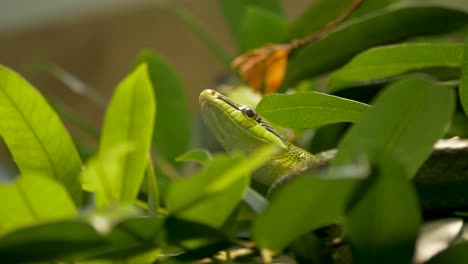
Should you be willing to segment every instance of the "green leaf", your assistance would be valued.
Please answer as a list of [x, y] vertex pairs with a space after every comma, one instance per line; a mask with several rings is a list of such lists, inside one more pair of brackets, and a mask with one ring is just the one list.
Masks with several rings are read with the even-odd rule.
[[389, 155], [371, 157], [377, 159], [375, 165], [376, 169], [369, 179], [369, 187], [364, 193], [360, 192], [355, 194], [360, 196], [358, 201], [350, 210], [345, 218], [345, 226], [347, 233], [347, 239], [352, 249], [356, 263], [410, 263], [413, 256], [414, 246], [421, 222], [421, 211], [419, 207], [419, 201], [412, 183], [408, 181], [405, 169]]
[[321, 1], [316, 1], [295, 21], [290, 25], [288, 32], [288, 39], [302, 38], [306, 37], [315, 33], [326, 27], [327, 25], [338, 17], [348, 9], [355, 0], [319, 0]]
[[466, 36], [465, 42], [463, 46], [464, 50], [464, 55], [463, 55], [461, 75], [460, 80], [459, 93], [460, 101], [466, 115], [468, 115], [468, 36]]
[[318, 228], [337, 223], [343, 215], [349, 197], [357, 182], [367, 175], [368, 171], [367, 167], [360, 164], [356, 164], [333, 169], [326, 171], [311, 173], [296, 177], [273, 192], [270, 205], [255, 221], [253, 227], [252, 232], [254, 239], [261, 248], [277, 251], [284, 249], [287, 245], [300, 236], [308, 232]]
[[463, 218], [444, 218], [430, 221], [423, 224], [420, 231], [416, 245], [415, 255], [414, 259], [416, 263], [424, 263], [435, 255], [448, 248], [450, 245], [460, 233], [463, 227]]
[[76, 209], [67, 192], [62, 185], [49, 177], [35, 173], [26, 173], [19, 177], [13, 182], [9, 184], [0, 184], [0, 192], [4, 202], [0, 203], [0, 233], [2, 233], [26, 226], [41, 223], [72, 217], [76, 215]]
[[389, 77], [411, 71], [426, 69], [433, 67], [458, 67], [461, 65], [463, 53], [463, 45], [452, 43], [413, 43], [411, 44], [400, 44], [373, 48], [365, 51], [359, 54], [343, 67], [331, 74], [328, 85], [331, 90], [335, 91], [354, 82], [362, 82]]
[[261, 116], [274, 123], [283, 127], [298, 128], [307, 128], [316, 127], [328, 124], [342, 122], [355, 122], [359, 121], [363, 114], [368, 110], [369, 106], [363, 103], [339, 97], [316, 92], [303, 92], [288, 95], [276, 94], [267, 95], [257, 105], [256, 109]]
[[273, 147], [269, 147], [260, 149], [254, 153], [247, 160], [243, 155], [237, 154], [232, 156], [222, 155], [215, 156], [211, 162], [202, 170], [192, 177], [173, 181], [169, 188], [166, 200], [171, 211], [176, 215], [185, 209], [189, 208], [223, 191], [236, 182], [246, 178], [252, 172], [269, 160], [276, 151]]
[[246, 11], [249, 6], [255, 6], [274, 13], [280, 16], [283, 16], [283, 11], [282, 6], [280, 0], [238, 0], [234, 1], [230, 0], [218, 0], [221, 9], [224, 16], [225, 20], [238, 47], [241, 47], [242, 43], [241, 30], [242, 24]]
[[387, 7], [348, 21], [320, 39], [305, 46], [290, 56], [284, 87], [288, 87], [302, 80], [334, 69], [344, 64], [356, 54], [370, 47], [387, 43], [393, 43], [410, 36], [445, 32], [468, 23], [468, 9], [463, 0], [452, 0], [440, 1], [430, 0], [426, 1], [416, 0], [409, 0], [396, 3]]
[[127, 144], [121, 144], [109, 149], [101, 152], [88, 160], [84, 169], [81, 174], [81, 179], [89, 191], [95, 192], [95, 201], [98, 208], [102, 208], [116, 204], [120, 201], [121, 193], [123, 186], [123, 180], [122, 175], [124, 168], [122, 165], [127, 157], [133, 150], [133, 145]]
[[338, 148], [338, 152], [331, 164], [346, 164], [364, 153], [371, 153], [377, 150], [381, 150], [398, 158], [405, 170], [405, 175], [413, 177], [417, 170], [432, 151], [433, 145], [443, 134], [449, 123], [454, 110], [454, 91], [443, 86], [425, 79], [406, 79], [394, 83], [385, 88], [374, 102], [374, 107], [345, 135]]
[[[36, 226], [19, 230], [3, 237], [0, 241], [0, 259], [9, 263], [16, 263], [29, 261], [45, 261], [68, 260], [72, 261], [96, 258], [121, 259], [137, 255], [152, 250], [159, 245], [163, 238], [162, 228], [164, 223], [164, 219], [156, 218], [137, 217], [127, 219], [119, 223], [107, 233], [99, 233], [89, 224], [79, 220], [66, 221]], [[107, 220], [101, 218], [101, 222]]]
[[191, 207], [184, 210], [176, 215], [180, 218], [203, 224], [216, 228], [221, 228], [226, 220], [230, 215], [242, 199], [244, 193], [248, 187], [251, 179], [247, 176], [236, 180], [222, 191], [216, 195], [207, 198]]
[[81, 204], [81, 187], [78, 180], [78, 176], [81, 169], [81, 160], [69, 135], [58, 117], [39, 92], [18, 74], [0, 65], [0, 120], [0, 135], [8, 147], [19, 169], [22, 174], [32, 173], [45, 175], [63, 184], [76, 205]]
[[266, 10], [255, 7], [248, 7], [240, 29], [241, 43], [241, 50], [242, 52], [260, 47], [269, 43], [277, 43], [283, 41], [287, 26], [286, 20], [275, 14]]
[[232, 57], [213, 36], [206, 31], [197, 19], [183, 8], [179, 6], [174, 6], [167, 9], [173, 12], [192, 32], [194, 34], [204, 43], [220, 62], [224, 65], [226, 69], [229, 69]]
[[186, 153], [185, 153], [178, 157], [176, 159], [177, 162], [182, 162], [193, 161], [203, 165], [205, 165], [210, 162], [213, 158], [210, 152], [204, 149], [194, 149], [190, 151]]
[[175, 158], [187, 151], [190, 141], [191, 130], [190, 123], [190, 117], [189, 106], [187, 96], [182, 83], [176, 74], [175, 70], [162, 58], [149, 51], [143, 51], [138, 55], [136, 64], [146, 63], [148, 66], [148, 73], [156, 96], [157, 106], [157, 113], [154, 128], [153, 143], [155, 148], [159, 150], [169, 162], [174, 162]]
[[105, 115], [102, 131], [99, 153], [108, 153], [121, 144], [131, 144], [133, 150], [123, 157], [120, 174], [113, 176], [114, 183], [110, 183], [111, 186], [118, 186], [119, 189], [115, 192], [117, 200], [123, 202], [134, 202], [141, 184], [143, 178], [151, 143], [151, 138], [153, 131], [153, 125], [155, 113], [155, 104], [153, 90], [148, 74], [146, 64], [141, 64], [138, 68], [128, 75], [118, 86], [112, 97]]

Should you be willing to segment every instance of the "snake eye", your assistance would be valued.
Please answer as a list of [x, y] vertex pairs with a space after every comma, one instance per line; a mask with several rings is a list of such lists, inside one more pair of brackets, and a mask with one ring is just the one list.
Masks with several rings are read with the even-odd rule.
[[245, 114], [243, 115], [249, 119], [253, 119], [257, 117], [257, 114], [254, 109], [253, 109], [249, 107], [246, 107], [242, 109], [242, 113]]

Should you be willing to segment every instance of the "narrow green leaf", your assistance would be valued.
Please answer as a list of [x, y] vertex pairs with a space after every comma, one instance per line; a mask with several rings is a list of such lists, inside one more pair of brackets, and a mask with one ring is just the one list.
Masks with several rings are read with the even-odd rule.
[[260, 47], [269, 43], [277, 43], [284, 40], [287, 27], [287, 23], [285, 19], [269, 11], [252, 6], [247, 8], [240, 30], [241, 44], [241, 51], [243, 52]]
[[450, 121], [454, 108], [454, 94], [453, 90], [425, 79], [407, 79], [396, 82], [385, 89], [375, 101], [374, 106], [345, 136], [339, 145], [337, 155], [331, 163], [336, 164], [345, 164], [365, 153], [371, 153], [378, 149], [391, 154], [399, 159], [405, 169], [405, 174], [412, 177], [432, 151], [433, 145], [442, 136]]
[[164, 59], [149, 51], [143, 51], [138, 55], [136, 65], [143, 63], [148, 64], [148, 71], [150, 80], [156, 96], [157, 108], [156, 120], [154, 125], [153, 146], [157, 149], [172, 163], [176, 157], [187, 151], [190, 141], [191, 130], [189, 106], [187, 96], [182, 83], [175, 71]]
[[468, 36], [466, 36], [465, 42], [463, 46], [464, 50], [464, 55], [463, 55], [461, 76], [460, 78], [459, 95], [461, 104], [467, 116], [468, 114]]
[[22, 174], [32, 173], [45, 175], [54, 179], [63, 184], [77, 206], [81, 203], [81, 187], [78, 180], [78, 176], [81, 169], [81, 161], [70, 136], [56, 114], [37, 90], [32, 87], [29, 83], [16, 73], [0, 65], [0, 135], [8, 147], [19, 169]]
[[282, 6], [280, 0], [238, 0], [234, 1], [228, 0], [218, 0], [218, 1], [226, 22], [230, 30], [233, 37], [239, 48], [241, 47], [242, 39], [241, 34], [242, 20], [243, 22], [246, 11], [249, 6], [255, 6], [269, 11], [281, 16], [283, 16], [283, 11]]
[[344, 66], [331, 74], [328, 85], [331, 90], [335, 91], [354, 82], [361, 82], [390, 77], [410, 71], [426, 69], [433, 67], [458, 67], [461, 65], [463, 53], [463, 45], [456, 43], [414, 43], [410, 44], [399, 44], [373, 48], [360, 53]]
[[270, 205], [255, 221], [253, 227], [252, 232], [254, 239], [261, 248], [268, 249], [274, 251], [280, 251], [295, 239], [308, 232], [318, 228], [337, 223], [343, 215], [349, 197], [357, 182], [368, 174], [368, 167], [361, 164], [345, 166], [326, 171], [311, 173], [297, 177], [285, 184], [273, 192]]
[[260, 115], [270, 121], [283, 127], [298, 128], [307, 128], [316, 127], [328, 124], [343, 122], [356, 122], [360, 120], [363, 115], [370, 107], [366, 104], [339, 97], [316, 92], [304, 92], [287, 95], [277, 94], [267, 95], [260, 101], [256, 108]]
[[49, 177], [35, 173], [25, 173], [10, 184], [0, 184], [0, 192], [4, 202], [0, 203], [0, 233], [4, 233], [25, 226], [73, 217], [76, 213], [76, 209], [69, 195], [62, 185]]
[[107, 104], [107, 100], [102, 96], [94, 89], [82, 81], [72, 74], [57, 65], [50, 63], [42, 63], [34, 65], [35, 69], [45, 72], [51, 75], [63, 83], [66, 87], [72, 91], [77, 94], [85, 97], [89, 99], [98, 106], [104, 109]]
[[196, 18], [180, 6], [174, 6], [167, 9], [173, 12], [192, 32], [194, 34], [204, 43], [220, 62], [224, 65], [226, 69], [230, 69], [230, 64], [232, 60], [232, 57], [222, 46], [214, 37], [207, 32]]
[[210, 162], [213, 158], [210, 152], [204, 149], [194, 149], [190, 151], [185, 153], [178, 157], [176, 159], [177, 162], [183, 162], [192, 161], [205, 165]]
[[[146, 64], [141, 64], [120, 83], [113, 95], [105, 115], [100, 144], [100, 153], [107, 153], [120, 144], [132, 144], [133, 150], [123, 157], [121, 173], [113, 177], [119, 189], [116, 193], [118, 201], [125, 202], [134, 202], [143, 179], [144, 172], [151, 143], [151, 138], [153, 131], [153, 125], [155, 113], [155, 101], [152, 86], [148, 74]], [[115, 182], [110, 185], [114, 186]]]
[[430, 0], [426, 1], [414, 0], [409, 0], [395, 3], [387, 7], [347, 21], [333, 31], [316, 41], [307, 45], [291, 55], [288, 65], [288, 69], [284, 87], [289, 87], [299, 81], [334, 69], [344, 64], [356, 54], [370, 47], [387, 43], [393, 43], [410, 36], [446, 32], [462, 25], [468, 23], [468, 9], [463, 0], [452, 0], [440, 1]]
[[326, 27], [326, 25], [333, 21], [349, 8], [355, 0], [322, 0], [313, 2], [309, 8], [295, 21], [290, 25], [288, 32], [288, 39], [302, 38], [306, 37], [315, 33]]
[[269, 160], [276, 151], [274, 148], [263, 148], [257, 151], [247, 159], [242, 155], [238, 154], [232, 156], [222, 155], [215, 156], [211, 162], [202, 170], [196, 175], [186, 179], [182, 179], [173, 181], [169, 188], [166, 200], [171, 211], [176, 214], [205, 200], [223, 191], [234, 183], [246, 178], [252, 172]]
[[356, 194], [361, 196], [356, 204], [350, 209], [345, 218], [345, 226], [347, 233], [347, 239], [351, 246], [356, 263], [410, 263], [413, 256], [414, 246], [421, 222], [421, 211], [419, 207], [419, 201], [412, 183], [408, 181], [405, 169], [388, 154], [373, 158], [379, 159], [375, 165], [376, 169], [369, 179], [370, 185], [366, 192]]

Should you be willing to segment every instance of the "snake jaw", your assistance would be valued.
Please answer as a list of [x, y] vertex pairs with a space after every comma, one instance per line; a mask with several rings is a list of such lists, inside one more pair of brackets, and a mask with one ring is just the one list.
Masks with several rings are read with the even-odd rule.
[[[249, 118], [245, 117], [243, 110], [251, 107], [236, 103], [226, 96], [222, 95], [222, 94], [210, 89], [203, 90], [198, 98], [202, 109], [207, 108], [207, 104], [211, 104], [221, 110], [224, 116], [229, 118], [236, 123], [247, 133], [254, 137], [258, 138], [258, 144], [263, 144], [268, 143], [276, 145], [283, 149], [287, 149], [286, 142], [280, 134], [258, 115], [253, 118]], [[230, 135], [226, 135], [230, 131], [212, 131], [215, 135], [218, 134], [218, 137], [227, 137]], [[211, 130], [220, 130], [220, 127], [212, 127]], [[209, 122], [214, 122], [214, 120], [209, 120], [205, 121], [209, 127]], [[226, 120], [219, 120], [216, 122], [220, 123], [227, 122]], [[228, 144], [226, 141], [224, 144]]]

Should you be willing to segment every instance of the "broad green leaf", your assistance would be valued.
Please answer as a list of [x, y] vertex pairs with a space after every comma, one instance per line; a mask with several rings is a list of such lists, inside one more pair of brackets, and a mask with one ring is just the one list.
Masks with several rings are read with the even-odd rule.
[[178, 157], [176, 159], [177, 162], [181, 162], [192, 161], [205, 165], [213, 159], [213, 158], [210, 152], [204, 149], [194, 149], [190, 151], [186, 153], [185, 153]]
[[[172, 213], [176, 215], [184, 210], [194, 206], [213, 196], [222, 192], [237, 182], [250, 176], [248, 175], [269, 160], [276, 151], [273, 147], [262, 148], [255, 152], [247, 160], [242, 154], [237, 154], [232, 156], [222, 155], [215, 156], [211, 162], [207, 166], [194, 176], [188, 178], [173, 181], [169, 188], [166, 200]], [[233, 199], [237, 199], [235, 196]]]
[[416, 245], [415, 253], [414, 259], [415, 263], [424, 263], [435, 255], [448, 248], [450, 245], [459, 234], [463, 227], [463, 218], [444, 218], [430, 221], [423, 224], [420, 231]]
[[[290, 25], [289, 29], [287, 34], [289, 39], [302, 38], [306, 37], [315, 33], [321, 30], [326, 27], [329, 23], [333, 21], [349, 8], [355, 0], [321, 0], [319, 1], [314, 1], [308, 9], [295, 21]], [[364, 1], [365, 3], [368, 1]]]
[[175, 158], [187, 151], [190, 141], [190, 135], [191, 131], [190, 122], [190, 116], [188, 100], [182, 83], [174, 70], [164, 59], [149, 51], [142, 51], [137, 58], [137, 64], [145, 63], [148, 67], [148, 74], [156, 96], [157, 108], [156, 120], [154, 126], [153, 145], [170, 162], [174, 162]]
[[69, 135], [58, 117], [39, 92], [18, 74], [0, 65], [0, 135], [8, 147], [19, 169], [22, 174], [43, 174], [63, 184], [76, 205], [80, 205], [82, 193], [78, 178], [81, 167], [81, 160]]
[[202, 41], [205, 45], [222, 64], [228, 69], [229, 69], [232, 57], [214, 37], [206, 31], [197, 19], [189, 12], [180, 6], [169, 6], [168, 10], [173, 12], [192, 32], [192, 33], [196, 35], [200, 41]]
[[368, 171], [367, 167], [360, 164], [341, 167], [331, 170], [306, 174], [297, 177], [274, 191], [271, 200], [270, 206], [255, 220], [252, 231], [253, 236], [259, 247], [275, 251], [280, 251], [295, 239], [308, 232], [318, 228], [338, 223], [344, 212], [349, 197], [357, 182], [367, 175]]
[[370, 107], [366, 104], [339, 97], [316, 92], [304, 92], [287, 95], [277, 94], [266, 95], [257, 105], [256, 109], [261, 116], [274, 123], [283, 127], [298, 128], [307, 128], [316, 127], [328, 124], [342, 122], [357, 122]]
[[468, 36], [465, 37], [464, 49], [464, 53], [462, 61], [462, 67], [460, 80], [459, 93], [460, 101], [463, 108], [467, 116], [468, 114]]
[[56, 220], [69, 218], [76, 215], [76, 209], [69, 195], [62, 185], [49, 177], [36, 173], [25, 173], [19, 177], [13, 182], [7, 184], [5, 183], [0, 184], [0, 193], [3, 201], [0, 205], [0, 233], [4, 233], [18, 228], [30, 225], [48, 222]]
[[151, 138], [153, 131], [153, 125], [155, 113], [155, 103], [153, 89], [148, 74], [146, 64], [141, 64], [138, 68], [128, 75], [118, 86], [112, 97], [105, 115], [102, 132], [99, 153], [108, 153], [121, 144], [131, 144], [133, 149], [123, 157], [121, 164], [121, 170], [119, 174], [112, 177], [114, 182], [109, 185], [118, 188], [114, 190], [117, 200], [123, 202], [134, 202], [141, 184], [143, 178], [151, 143]]
[[240, 28], [241, 44], [241, 50], [242, 52], [260, 47], [269, 43], [277, 43], [283, 41], [285, 34], [287, 25], [285, 20], [281, 17], [273, 13], [266, 10], [254, 7], [247, 8], [245, 16], [242, 22], [242, 27]]
[[94, 192], [96, 204], [98, 208], [102, 208], [116, 204], [120, 201], [121, 193], [123, 186], [123, 180], [122, 175], [124, 168], [122, 164], [128, 156], [133, 150], [133, 145], [127, 144], [120, 144], [106, 151], [102, 151], [88, 160], [84, 169], [81, 174], [81, 180], [88, 188], [88, 190]]
[[443, 1], [427, 0], [408, 0], [393, 4], [387, 7], [347, 21], [328, 34], [318, 40], [303, 47], [290, 56], [284, 87], [288, 87], [299, 81], [334, 69], [344, 64], [356, 54], [370, 47], [387, 43], [393, 43], [410, 36], [445, 32], [468, 23], [468, 7], [463, 0], [447, 0]]
[[[165, 220], [158, 218], [152, 218], [138, 217], [124, 220], [111, 229], [108, 233], [98, 233], [92, 226], [85, 222], [80, 220], [75, 220], [59, 222], [41, 225], [18, 230], [3, 237], [0, 241], [0, 259], [9, 263], [16, 263], [29, 261], [49, 261], [66, 260], [73, 261], [96, 258], [123, 259], [152, 250], [159, 245], [163, 238], [163, 233], [162, 228]], [[106, 219], [101, 219], [101, 221], [106, 221]]]
[[364, 153], [371, 153], [379, 149], [398, 158], [405, 170], [405, 175], [412, 177], [432, 151], [433, 144], [442, 136], [450, 121], [454, 108], [454, 91], [448, 88], [425, 79], [406, 79], [394, 83], [385, 88], [374, 102], [374, 106], [345, 136], [339, 145], [337, 155], [331, 163], [336, 164], [346, 164]]
[[244, 21], [244, 17], [247, 9], [250, 6], [255, 6], [269, 11], [281, 16], [283, 16], [283, 11], [282, 6], [280, 0], [238, 0], [234, 1], [230, 0], [218, 0], [221, 10], [224, 16], [226, 22], [230, 30], [234, 40], [237, 44], [240, 49], [242, 41], [241, 33], [242, 21]]
[[377, 169], [370, 175], [367, 191], [354, 194], [360, 196], [356, 204], [352, 205], [345, 218], [345, 226], [348, 240], [353, 252], [356, 263], [410, 263], [413, 256], [414, 246], [421, 222], [421, 211], [419, 207], [419, 201], [412, 183], [408, 181], [405, 169], [389, 155], [371, 157], [377, 160], [374, 165]]
[[250, 178], [247, 176], [236, 180], [229, 186], [225, 188], [222, 192], [207, 198], [191, 207], [181, 211], [176, 215], [180, 218], [207, 225], [216, 228], [221, 228], [226, 220], [242, 199], [244, 194], [250, 183]]
[[463, 53], [463, 45], [456, 43], [413, 43], [409, 44], [399, 44], [373, 48], [360, 53], [344, 66], [331, 74], [328, 85], [331, 90], [335, 91], [354, 82], [361, 82], [390, 77], [410, 71], [426, 69], [433, 67], [458, 67], [461, 65]]

